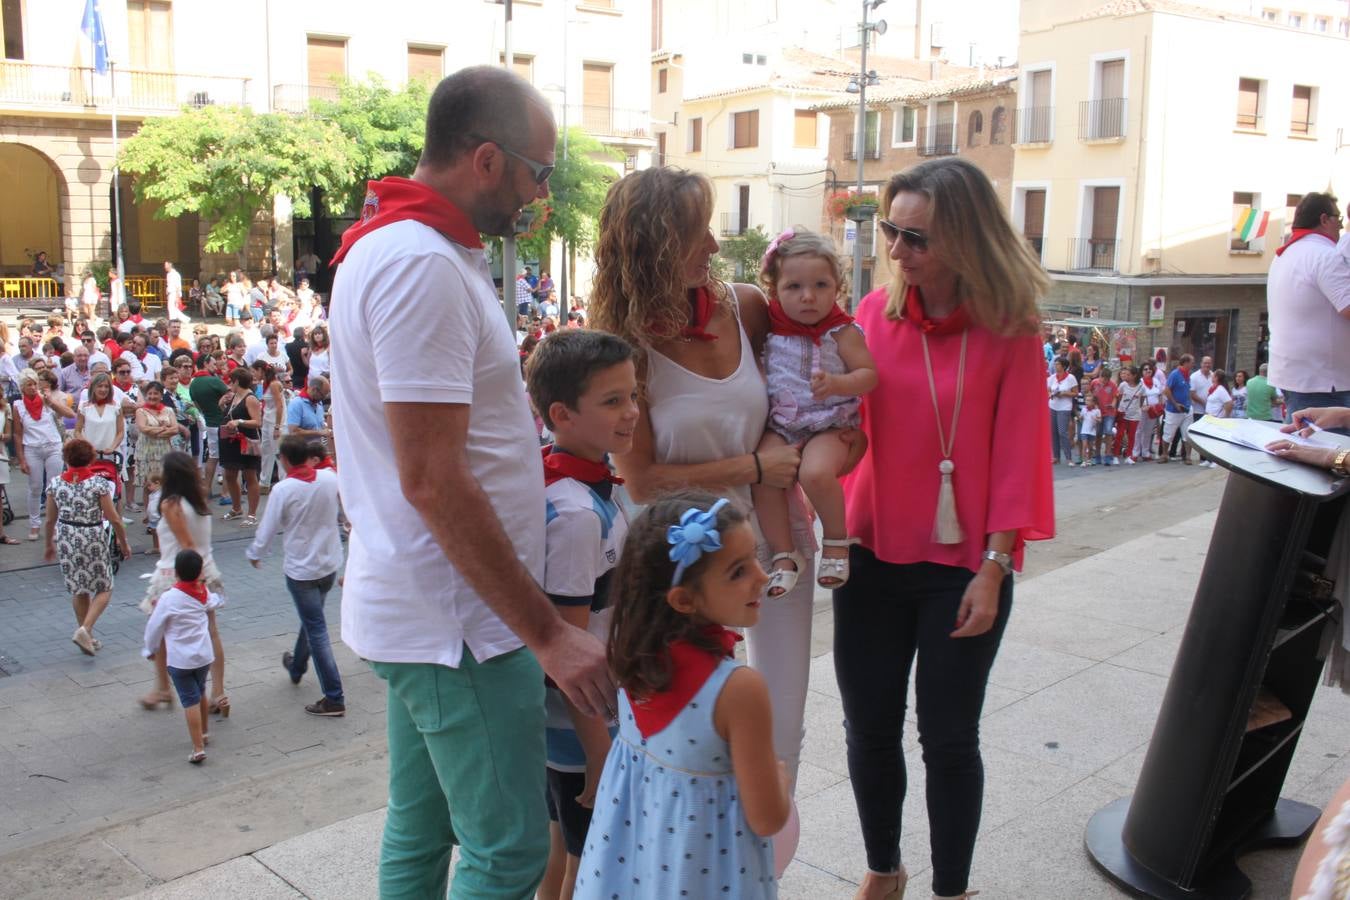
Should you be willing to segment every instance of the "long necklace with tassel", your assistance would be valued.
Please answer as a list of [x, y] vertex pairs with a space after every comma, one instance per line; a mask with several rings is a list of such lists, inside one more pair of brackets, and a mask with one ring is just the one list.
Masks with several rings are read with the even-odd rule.
[[934, 409], [940, 449], [943, 457], [938, 466], [941, 477], [933, 534], [934, 542], [940, 544], [960, 544], [964, 538], [956, 507], [952, 477], [955, 469], [952, 456], [962, 402], [968, 331], [964, 330], [962, 334], [954, 406], [949, 430], [944, 428], [936, 388], [927, 335], [921, 332], [921, 338], [927, 375]]

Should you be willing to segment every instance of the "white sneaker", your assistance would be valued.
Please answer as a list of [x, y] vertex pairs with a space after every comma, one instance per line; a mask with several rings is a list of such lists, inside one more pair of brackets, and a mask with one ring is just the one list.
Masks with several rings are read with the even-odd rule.
[[1126, 457], [1124, 461], [1124, 465], [1135, 465], [1135, 460], [1131, 457]]

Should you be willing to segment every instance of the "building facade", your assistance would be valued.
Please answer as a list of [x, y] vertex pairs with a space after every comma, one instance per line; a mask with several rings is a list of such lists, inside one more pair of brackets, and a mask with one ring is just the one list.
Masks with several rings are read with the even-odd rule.
[[[1011, 201], [1013, 162], [1010, 125], [1016, 105], [1016, 69], [997, 69], [984, 71], [969, 71], [931, 81], [906, 79], [886, 88], [868, 90], [863, 153], [863, 192], [880, 194], [890, 176], [928, 158], [961, 155], [986, 172], [1006, 207]], [[829, 118], [828, 168], [834, 177], [830, 191], [857, 191], [857, 136], [859, 120], [857, 99], [851, 95], [822, 104], [819, 108]], [[884, 245], [877, 236], [875, 221], [855, 225], [832, 213], [827, 201], [821, 222], [848, 255], [852, 255], [855, 241], [861, 242], [863, 261], [862, 294], [889, 278]]]
[[[1056, 12], [1072, 5], [1026, 0], [1020, 49], [1019, 106], [1012, 125], [1015, 151], [1011, 208], [1014, 221], [1038, 250], [1055, 283], [1047, 311], [1139, 323], [1131, 337], [1136, 357], [1157, 349], [1212, 356], [1219, 368], [1252, 370], [1265, 359], [1265, 275], [1290, 226], [1294, 205], [1308, 191], [1350, 192], [1350, 154], [1344, 146], [1350, 122], [1350, 86], [1343, 75], [1350, 48], [1330, 8], [1317, 16], [1329, 26], [1319, 31], [1244, 13], [1215, 2], [1210, 8], [1152, 0], [1121, 0], [1056, 19]], [[1198, 52], [1204, 47], [1223, 47], [1222, 53]]]
[[[335, 96], [337, 79], [365, 80], [373, 74], [396, 86], [416, 77], [434, 80], [470, 64], [502, 64], [507, 36], [503, 5], [485, 2], [430, 5], [408, 0], [390, 0], [376, 17], [358, 0], [303, 4], [240, 0], [224, 16], [220, 7], [191, 0], [105, 0], [101, 5], [114, 75], [96, 74], [89, 39], [80, 31], [85, 0], [4, 0], [0, 24], [5, 56], [0, 62], [0, 190], [15, 209], [20, 202], [30, 215], [0, 218], [0, 274], [26, 272], [39, 249], [64, 267], [68, 285], [91, 263], [111, 261], [113, 240], [111, 112], [115, 87], [120, 137], [127, 138], [149, 117], [175, 114], [185, 107], [221, 104], [244, 105], [258, 112], [304, 112], [313, 98]], [[639, 0], [517, 0], [510, 32], [515, 68], [551, 99], [558, 121], [578, 125], [621, 153], [616, 170], [646, 165], [655, 146], [650, 127], [649, 100], [651, 6]], [[188, 215], [172, 222], [155, 218], [153, 205], [135, 203], [124, 177], [121, 204], [124, 256], [129, 273], [160, 271], [163, 259], [175, 259], [186, 276], [209, 275], [238, 264], [236, 257], [205, 256], [199, 249], [208, 224]], [[289, 271], [293, 258], [312, 247], [327, 260], [347, 219], [291, 222], [288, 203], [281, 197], [273, 214], [260, 216], [245, 250], [245, 267], [254, 274]]]

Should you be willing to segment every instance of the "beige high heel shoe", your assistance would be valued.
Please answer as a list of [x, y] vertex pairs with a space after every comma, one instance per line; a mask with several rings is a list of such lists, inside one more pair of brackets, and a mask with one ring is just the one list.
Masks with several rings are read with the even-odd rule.
[[[896, 878], [897, 882], [895, 888], [882, 896], [880, 900], [903, 900], [907, 884], [908, 877], [906, 868], [902, 865], [897, 872], [891, 875], [868, 871], [868, 874], [873, 875], [880, 879]], [[854, 900], [866, 900], [861, 886], [855, 896]]]

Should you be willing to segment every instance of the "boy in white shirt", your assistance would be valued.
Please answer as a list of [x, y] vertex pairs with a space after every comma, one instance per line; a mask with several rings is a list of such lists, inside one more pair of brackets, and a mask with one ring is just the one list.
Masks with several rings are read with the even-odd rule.
[[209, 738], [205, 728], [209, 713], [206, 685], [209, 669], [215, 657], [209, 632], [207, 612], [221, 606], [224, 601], [220, 595], [209, 593], [201, 578], [203, 559], [195, 550], [181, 550], [175, 558], [175, 573], [178, 580], [155, 604], [145, 629], [143, 656], [152, 660], [157, 652], [165, 652], [168, 672], [184, 709], [193, 749], [188, 762], [199, 765], [206, 757], [204, 748]]
[[1081, 445], [1081, 467], [1087, 467], [1093, 464], [1093, 452], [1101, 420], [1101, 413], [1093, 393], [1087, 393], [1084, 397], [1085, 408], [1080, 412], [1080, 432], [1079, 437]]

